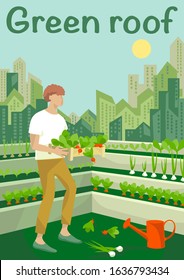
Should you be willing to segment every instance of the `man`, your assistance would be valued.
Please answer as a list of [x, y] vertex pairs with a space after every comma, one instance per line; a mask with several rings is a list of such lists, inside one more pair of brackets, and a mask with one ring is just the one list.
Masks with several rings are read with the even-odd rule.
[[51, 148], [50, 145], [52, 138], [58, 138], [67, 127], [66, 121], [64, 119], [61, 115], [57, 113], [57, 108], [63, 104], [63, 95], [65, 95], [64, 89], [58, 85], [49, 85], [45, 90], [43, 95], [46, 102], [50, 102], [48, 108], [37, 113], [32, 117], [29, 129], [31, 146], [34, 151], [35, 149], [35, 158], [38, 164], [38, 168], [40, 175], [40, 179], [43, 190], [43, 199], [40, 206], [36, 224], [36, 230], [37, 236], [35, 241], [33, 244], [33, 248], [53, 253], [57, 252], [56, 250], [45, 243], [43, 239], [48, 221], [54, 197], [55, 190], [54, 179], [55, 175], [60, 180], [66, 189], [66, 191], [63, 202], [61, 218], [62, 227], [58, 237], [60, 241], [65, 241], [75, 243], [83, 243], [70, 234], [68, 230], [68, 226], [71, 222], [72, 213], [76, 191], [76, 184], [68, 169], [64, 159], [68, 152], [67, 150], [60, 147]]

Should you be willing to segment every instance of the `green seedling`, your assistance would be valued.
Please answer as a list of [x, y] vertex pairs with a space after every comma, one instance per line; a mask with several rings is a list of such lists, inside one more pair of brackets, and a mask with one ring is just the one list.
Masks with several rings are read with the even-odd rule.
[[25, 148], [26, 154], [24, 155], [29, 156], [30, 144], [29, 140], [28, 142], [27, 140], [26, 138]]
[[131, 191], [131, 195], [133, 198], [137, 190], [137, 186], [136, 183], [133, 183], [129, 185], [130, 193]]
[[20, 202], [20, 198], [22, 197], [22, 193], [19, 189], [15, 189], [13, 192], [13, 196], [16, 201], [16, 204], [19, 204]]
[[143, 164], [142, 162], [142, 167], [143, 171], [142, 175], [143, 177], [147, 177], [148, 175], [146, 171], [147, 166], [147, 162], [146, 160]]
[[93, 190], [98, 190], [98, 186], [100, 185], [102, 180], [98, 177], [100, 176], [94, 176], [96, 177], [91, 177], [90, 180], [93, 186], [94, 186]]
[[101, 182], [104, 188], [104, 192], [108, 192], [108, 189], [112, 186], [113, 182], [112, 180], [111, 182], [109, 178], [105, 178], [107, 179], [102, 179]]
[[155, 194], [157, 198], [157, 202], [160, 202], [160, 200], [163, 194], [163, 192], [162, 188], [159, 188], [155, 189]]
[[3, 143], [3, 158], [7, 158], [7, 150], [8, 146], [4, 138]]
[[181, 206], [184, 207], [184, 193], [182, 193], [179, 195], [179, 199], [181, 203]]
[[181, 181], [184, 182], [184, 155], [182, 159], [180, 157], [180, 165], [181, 177], [182, 175]]
[[32, 169], [24, 169], [23, 172], [27, 175], [32, 172]]
[[166, 198], [165, 199], [165, 203], [168, 204], [169, 204], [169, 200], [171, 196], [171, 192], [168, 188], [167, 190], [164, 190], [162, 194], [162, 197]]
[[129, 173], [130, 174], [135, 174], [134, 167], [135, 169], [136, 159], [134, 157], [130, 156], [130, 169], [131, 169]]
[[68, 165], [68, 168], [72, 171], [75, 167], [76, 166], [70, 165]]
[[178, 204], [180, 193], [179, 191], [176, 191], [171, 193], [171, 198], [173, 199], [174, 203], [174, 205], [178, 205]]
[[145, 194], [146, 190], [145, 186], [143, 184], [139, 186], [138, 185], [137, 190], [139, 194], [139, 198], [142, 199], [143, 199], [143, 195]]
[[22, 194], [24, 198], [24, 201], [25, 203], [28, 202], [28, 198], [30, 194], [30, 193], [29, 189], [25, 188], [22, 189]]
[[10, 157], [13, 158], [14, 158], [15, 149], [15, 145], [12, 139], [11, 142], [11, 146], [10, 147], [11, 153]]
[[171, 150], [175, 152], [176, 155], [178, 155], [179, 151], [183, 149], [184, 147], [184, 139], [179, 142], [178, 139], [173, 139], [175, 140], [171, 141], [169, 139], [168, 143], [170, 147]]
[[22, 157], [23, 146], [23, 142], [20, 140], [19, 139], [19, 144], [18, 148], [19, 152], [18, 157]]
[[112, 144], [112, 148], [114, 149], [118, 149], [119, 145], [117, 144], [118, 145]]
[[80, 164], [78, 165], [79, 169], [81, 169], [86, 165], [82, 164]]
[[6, 175], [10, 174], [10, 169], [6, 169], [4, 170], [0, 169], [0, 173], [3, 177], [4, 179]]
[[128, 145], [126, 145], [120, 144], [120, 148], [123, 150], [127, 150], [128, 149]]
[[18, 175], [22, 173], [22, 169], [18, 169], [20, 170], [12, 170], [13, 174], [15, 174], [16, 177], [18, 177]]
[[32, 197], [32, 201], [36, 201], [37, 200], [36, 196], [37, 198], [38, 191], [38, 187], [36, 186], [32, 186], [30, 189], [30, 193]]
[[6, 191], [6, 193], [2, 195], [3, 197], [7, 202], [8, 207], [10, 204], [11, 206], [11, 202], [13, 198], [13, 193], [9, 191]]
[[154, 196], [155, 192], [155, 188], [152, 186], [148, 188], [146, 188], [147, 195], [148, 193], [149, 199], [148, 200], [152, 201], [152, 197]]
[[158, 151], [159, 149], [160, 154], [162, 152], [163, 148], [162, 144], [161, 144], [156, 140], [154, 140], [153, 143], [153, 147], [157, 149]]
[[166, 139], [162, 141], [162, 146], [163, 150], [166, 150], [170, 155], [171, 149], [169, 143], [172, 142], [168, 139]]
[[110, 149], [111, 148], [111, 144], [106, 144], [105, 147], [106, 149]]
[[161, 161], [161, 165], [163, 176], [162, 174], [162, 179], [165, 179], [163, 180], [167, 179], [166, 173], [167, 171], [167, 159], [163, 159], [165, 160]]
[[156, 173], [154, 172], [156, 172], [157, 164], [157, 153], [155, 157], [154, 153], [152, 153], [152, 173], [151, 177], [153, 178], [157, 177]]
[[91, 168], [94, 164], [92, 163], [94, 162], [87, 162], [86, 165], [87, 166]]
[[129, 185], [127, 181], [124, 182], [119, 184], [120, 187], [122, 191], [122, 195], [125, 196], [126, 196], [126, 192], [128, 191], [129, 187]]
[[146, 145], [145, 143], [141, 143], [141, 148], [145, 150], [147, 152], [152, 148], [152, 144], [150, 144]]
[[173, 154], [171, 154], [171, 159], [172, 171], [172, 175], [171, 180], [176, 180], [177, 179], [175, 175], [177, 167], [177, 155], [175, 159]]
[[139, 147], [139, 144], [135, 144], [135, 145], [131, 143], [129, 146], [132, 150], [136, 151]]

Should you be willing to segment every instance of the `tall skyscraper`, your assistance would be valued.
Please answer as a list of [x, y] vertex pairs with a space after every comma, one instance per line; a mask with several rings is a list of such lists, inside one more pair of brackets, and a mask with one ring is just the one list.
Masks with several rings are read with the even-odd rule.
[[140, 123], [140, 113], [138, 108], [133, 108], [123, 99], [116, 104], [116, 118], [118, 118], [122, 117], [122, 137], [121, 137], [124, 142], [125, 139], [125, 130], [131, 128], [136, 128]]
[[184, 42], [179, 38], [177, 38], [173, 43], [170, 48], [170, 61], [171, 63], [178, 72], [178, 76], [177, 76], [180, 80], [180, 87], [182, 90], [182, 96], [184, 99]]
[[26, 66], [25, 62], [22, 58], [18, 58], [14, 63], [13, 68], [14, 72], [18, 73], [18, 90], [25, 99], [26, 91]]
[[7, 96], [11, 93], [13, 89], [17, 90], [18, 92], [18, 73], [7, 73]]
[[128, 78], [128, 102], [131, 107], [136, 108], [137, 106], [137, 100], [139, 95], [146, 90], [147, 87], [146, 87], [145, 83], [141, 84], [139, 82], [139, 75], [129, 75]]
[[0, 69], [0, 102], [4, 102], [7, 96], [7, 74], [9, 71], [9, 69]]
[[73, 124], [76, 124], [78, 122], [80, 118], [76, 113], [72, 112], [69, 116], [71, 120], [72, 125]]
[[102, 132], [107, 135], [109, 135], [109, 123], [115, 119], [116, 115], [116, 106], [114, 101], [112, 97], [99, 91], [96, 91], [96, 98], [97, 122], [97, 130], [98, 132]]
[[111, 122], [110, 121], [109, 128], [109, 139], [112, 140], [122, 140], [122, 116], [116, 119]]
[[13, 90], [8, 96], [4, 102], [3, 105], [7, 105], [8, 107], [8, 123], [10, 126], [11, 122], [11, 113], [14, 112], [19, 112], [23, 110], [24, 106], [24, 102], [23, 97], [17, 90], [13, 89]]
[[137, 98], [139, 94], [139, 75], [129, 75], [128, 78], [128, 103], [133, 107], [137, 107]]
[[42, 99], [43, 92], [43, 88], [41, 80], [29, 73], [28, 76], [28, 93], [30, 97], [30, 103], [32, 106], [32, 107], [36, 108], [36, 99]]
[[171, 64], [167, 62], [163, 67], [159, 73], [154, 78], [154, 102], [155, 102], [154, 106], [156, 109], [159, 108], [159, 92], [162, 91], [167, 91], [168, 89], [168, 79], [171, 78], [177, 78], [177, 71]]
[[154, 89], [154, 77], [156, 74], [156, 65], [145, 65], [144, 68], [144, 80], [145, 88], [148, 88], [152, 90]]
[[0, 143], [3, 143], [4, 140], [8, 140], [6, 138], [6, 134], [8, 126], [8, 106], [4, 105], [2, 106], [1, 104], [0, 109]]
[[154, 94], [152, 90], [148, 89], [147, 88], [144, 92], [139, 95], [138, 100], [138, 106], [137, 111], [140, 116], [140, 125], [143, 122], [148, 125], [150, 124], [150, 109], [153, 109], [154, 107]]
[[[168, 90], [166, 91], [160, 91], [159, 94], [159, 108], [154, 110], [151, 110], [150, 119], [151, 133], [151, 137], [153, 140], [156, 139], [160, 142], [167, 138], [172, 139], [170, 140], [178, 139], [179, 142], [182, 138], [183, 134], [183, 128], [181, 132], [181, 128], [180, 126], [181, 122], [180, 118], [184, 119], [183, 102], [182, 103], [183, 99], [179, 99], [179, 80], [180, 79], [177, 78], [173, 79], [168, 79]], [[180, 107], [180, 103], [181, 101], [181, 105]]]
[[92, 132], [96, 132], [97, 131], [97, 127], [96, 116], [92, 111], [88, 109], [88, 110], [83, 113], [81, 117], [83, 119], [91, 126]]

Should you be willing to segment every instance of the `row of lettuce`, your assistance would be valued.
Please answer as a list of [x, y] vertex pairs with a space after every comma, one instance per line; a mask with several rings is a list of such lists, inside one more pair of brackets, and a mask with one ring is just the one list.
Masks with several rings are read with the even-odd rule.
[[[123, 196], [131, 197], [139, 199], [143, 199], [151, 201], [155, 201], [159, 203], [161, 202], [161, 198], [165, 204], [169, 204], [169, 201], [172, 200], [176, 206], [180, 206], [184, 207], [184, 193], [180, 193], [179, 191], [170, 192], [172, 191], [169, 189], [156, 188], [152, 186], [146, 188], [144, 184], [138, 185], [135, 183], [130, 184], [126, 181], [119, 183], [119, 185]], [[93, 186], [93, 191], [98, 191], [98, 186], [102, 185], [104, 189], [104, 192], [109, 192], [109, 188], [113, 185], [114, 182], [109, 179], [110, 178], [102, 179], [98, 176], [95, 176], [90, 179]]]
[[[156, 188], [152, 186], [146, 188], [145, 185], [138, 185], [135, 183], [130, 184], [126, 181], [118, 183], [120, 190], [112, 189], [112, 192], [109, 192], [109, 188], [113, 186], [114, 182], [107, 178], [103, 179], [98, 176], [95, 176], [90, 178], [92, 185], [94, 191], [97, 191], [103, 187], [104, 193], [109, 193], [119, 195], [124, 197], [128, 197], [142, 200], [146, 200], [155, 202], [168, 204], [176, 206], [184, 207], [184, 193], [180, 193], [179, 191], [172, 191], [168, 189]], [[37, 199], [41, 194], [43, 199], [43, 191], [41, 186], [33, 186], [29, 188], [25, 187], [21, 189], [16, 189], [12, 191], [6, 191], [6, 193], [2, 195], [6, 202], [8, 206], [12, 205], [13, 200], [15, 204], [19, 204], [21, 199], [23, 199], [22, 203], [30, 202], [38, 200]]]

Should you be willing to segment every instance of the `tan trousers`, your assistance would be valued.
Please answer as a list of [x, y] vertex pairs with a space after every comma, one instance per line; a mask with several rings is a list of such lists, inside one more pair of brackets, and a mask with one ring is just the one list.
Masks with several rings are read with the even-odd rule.
[[72, 213], [73, 209], [75, 196], [76, 192], [76, 185], [74, 180], [69, 171], [64, 159], [63, 158], [59, 159], [37, 160], [38, 168], [40, 175], [40, 180], [42, 185], [43, 191], [43, 199], [40, 206], [36, 224], [36, 233], [43, 234], [45, 233], [52, 205], [54, 199], [55, 191], [55, 187], [54, 176], [57, 176], [66, 189], [66, 191], [63, 202], [61, 214], [61, 223], [69, 225], [71, 222]]

